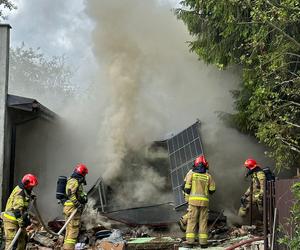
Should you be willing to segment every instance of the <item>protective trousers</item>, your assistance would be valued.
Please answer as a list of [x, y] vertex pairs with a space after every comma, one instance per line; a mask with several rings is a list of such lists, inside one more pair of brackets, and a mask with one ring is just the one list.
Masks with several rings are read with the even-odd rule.
[[[5, 250], [8, 249], [8, 248], [12, 242], [19, 228], [19, 227], [18, 223], [7, 219], [3, 219], [4, 230], [5, 238]], [[17, 241], [17, 247], [13, 249], [20, 250], [25, 250], [26, 246], [26, 237], [27, 235], [25, 229], [22, 229], [22, 231]]]
[[[201, 245], [205, 245], [207, 244], [208, 236], [207, 228], [208, 214], [208, 207], [198, 206], [189, 205], [188, 214], [189, 212], [188, 219], [186, 233], [186, 239], [188, 243], [194, 243], [195, 241], [196, 235], [199, 239], [200, 246]], [[198, 222], [199, 224], [198, 229], [197, 231], [197, 228]], [[197, 236], [197, 232], [198, 230], [198, 234]]]
[[[250, 206], [250, 196], [248, 196], [244, 205], [242, 205], [239, 209], [238, 215], [241, 217], [245, 217], [247, 214], [249, 210]], [[253, 203], [256, 204], [259, 212], [261, 215], [263, 212], [263, 198], [261, 197], [257, 197], [253, 195]]]
[[[69, 223], [66, 228], [66, 232], [64, 242], [63, 249], [68, 250], [73, 250], [75, 249], [75, 245], [77, 242], [77, 238], [79, 234], [80, 218], [80, 212], [77, 212], [73, 218]], [[64, 209], [65, 219], [67, 220], [72, 213], [76, 208], [73, 206], [65, 206]]]

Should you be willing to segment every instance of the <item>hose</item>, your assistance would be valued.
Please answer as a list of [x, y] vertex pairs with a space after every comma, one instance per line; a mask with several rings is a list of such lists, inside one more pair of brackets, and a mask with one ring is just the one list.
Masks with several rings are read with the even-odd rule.
[[8, 250], [12, 249], [14, 245], [17, 241], [22, 231], [22, 228], [19, 228], [13, 240], [9, 246], [8, 246], [7, 250]]
[[240, 242], [232, 245], [225, 249], [226, 250], [232, 250], [236, 249], [236, 248], [244, 245], [250, 243], [257, 241], [263, 240], [265, 238], [263, 237], [257, 237], [252, 239], [251, 239]]
[[58, 235], [60, 234], [56, 233], [48, 228], [44, 222], [41, 216], [37, 206], [36, 199], [34, 199], [33, 202], [33, 207], [36, 213], [38, 219], [41, 224], [46, 231], [48, 233], [54, 236], [60, 236]]
[[64, 225], [58, 233], [58, 235], [62, 235], [61, 234], [65, 229], [66, 227], [75, 215], [77, 213], [78, 209], [76, 208], [72, 213], [67, 220]]
[[49, 229], [44, 222], [41, 216], [37, 206], [36, 199], [34, 199], [33, 202], [33, 206], [35, 210], [39, 221], [42, 225], [46, 231], [47, 232], [54, 236], [60, 236], [63, 232], [67, 226], [73, 218], [77, 212], [78, 210], [77, 208], [74, 210], [67, 220], [64, 225], [60, 230], [58, 233], [56, 233]]

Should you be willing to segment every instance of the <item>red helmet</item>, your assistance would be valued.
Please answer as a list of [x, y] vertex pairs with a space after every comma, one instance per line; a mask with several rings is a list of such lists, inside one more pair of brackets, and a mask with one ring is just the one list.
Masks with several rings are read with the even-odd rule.
[[200, 164], [203, 164], [204, 167], [208, 168], [209, 165], [207, 161], [204, 156], [205, 155], [201, 155], [197, 157], [194, 161], [194, 167], [198, 167]]
[[250, 170], [255, 169], [253, 168], [257, 167], [257, 163], [256, 160], [250, 158], [246, 160], [244, 164], [245, 167]]
[[38, 183], [37, 177], [31, 174], [26, 174], [22, 179], [22, 184], [24, 185], [25, 189], [31, 189], [39, 184]]
[[85, 174], [88, 174], [88, 170], [86, 166], [87, 165], [85, 165], [81, 163], [77, 164], [74, 170], [74, 172], [83, 176], [83, 177], [87, 175]]

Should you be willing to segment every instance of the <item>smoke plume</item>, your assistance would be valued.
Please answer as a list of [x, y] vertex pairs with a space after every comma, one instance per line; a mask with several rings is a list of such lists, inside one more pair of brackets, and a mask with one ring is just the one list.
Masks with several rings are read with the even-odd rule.
[[[221, 72], [198, 61], [194, 55], [190, 54], [184, 42], [190, 39], [186, 32], [186, 28], [173, 17], [170, 5], [152, 1], [127, 0], [117, 1], [104, 0], [100, 2], [95, 0], [87, 2], [87, 12], [95, 23], [95, 28], [92, 36], [94, 53], [102, 69], [99, 75], [105, 74], [110, 95], [110, 107], [105, 117], [106, 126], [110, 131], [106, 148], [113, 164], [108, 164], [109, 168], [104, 174], [109, 179], [123, 171], [119, 169], [128, 149], [137, 147], [152, 140], [160, 138], [172, 131], [177, 132], [190, 124], [199, 118], [203, 124], [202, 135], [207, 156], [211, 163], [211, 171], [215, 176], [220, 191], [216, 199], [219, 204], [232, 205], [232, 193], [236, 198], [243, 191], [240, 187], [243, 182], [242, 162], [249, 156], [255, 157], [259, 160], [265, 161], [262, 147], [258, 146], [256, 142], [232, 129], [226, 127], [217, 117], [216, 111], [232, 112], [233, 101], [229, 91], [238, 87], [239, 77], [239, 72], [233, 70]], [[148, 176], [151, 180], [151, 172]], [[147, 176], [142, 173], [143, 178]]]

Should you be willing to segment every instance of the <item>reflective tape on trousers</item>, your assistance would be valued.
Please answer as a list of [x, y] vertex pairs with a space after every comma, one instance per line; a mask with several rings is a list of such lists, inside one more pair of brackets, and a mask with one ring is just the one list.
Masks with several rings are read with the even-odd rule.
[[64, 243], [69, 244], [76, 244], [76, 240], [72, 239], [66, 239], [65, 238]]
[[199, 234], [199, 238], [203, 239], [207, 239], [208, 237], [208, 235], [206, 234]]
[[196, 234], [195, 236], [195, 233], [186, 233], [186, 238], [195, 238]]

